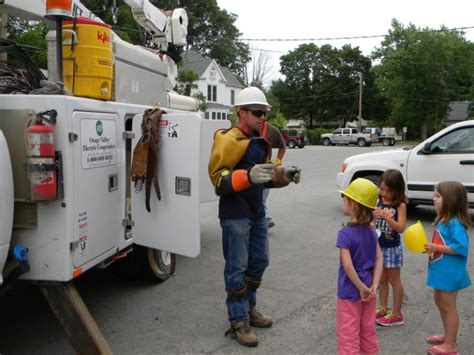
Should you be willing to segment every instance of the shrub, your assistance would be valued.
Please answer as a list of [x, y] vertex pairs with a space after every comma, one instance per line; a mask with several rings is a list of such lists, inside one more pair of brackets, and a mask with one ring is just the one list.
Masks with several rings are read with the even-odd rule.
[[306, 130], [308, 138], [308, 143], [312, 145], [320, 145], [322, 144], [321, 139], [321, 134], [327, 133], [331, 133], [334, 129], [317, 128], [313, 128], [315, 129], [308, 129]]

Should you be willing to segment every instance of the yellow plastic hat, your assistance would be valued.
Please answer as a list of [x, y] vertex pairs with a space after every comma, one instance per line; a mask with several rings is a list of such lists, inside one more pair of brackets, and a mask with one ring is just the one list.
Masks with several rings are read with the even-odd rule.
[[409, 251], [416, 253], [421, 253], [425, 252], [424, 245], [428, 243], [428, 239], [423, 226], [419, 220], [417, 222], [407, 227], [404, 233], [404, 241]]
[[358, 178], [353, 181], [350, 184], [345, 190], [339, 190], [339, 192], [353, 200], [363, 205], [372, 209], [375, 209], [377, 205], [378, 194], [378, 190], [375, 184], [369, 180], [364, 178]]

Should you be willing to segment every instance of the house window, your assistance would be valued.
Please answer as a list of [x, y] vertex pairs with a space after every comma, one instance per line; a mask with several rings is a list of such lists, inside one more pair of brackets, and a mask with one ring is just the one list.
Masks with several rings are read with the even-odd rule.
[[221, 118], [221, 112], [218, 112], [217, 115], [217, 119], [220, 120]]
[[205, 119], [207, 119], [208, 121], [209, 117], [209, 112], [205, 112]]
[[215, 85], [208, 85], [207, 96], [207, 100], [210, 101], [217, 102], [217, 86]]
[[212, 112], [212, 120], [215, 120], [216, 118], [216, 112]]
[[231, 90], [230, 95], [231, 93], [230, 101], [231, 105], [234, 105], [235, 101], [235, 91], [233, 90]]
[[226, 118], [226, 113], [222, 113], [222, 119], [225, 120]]

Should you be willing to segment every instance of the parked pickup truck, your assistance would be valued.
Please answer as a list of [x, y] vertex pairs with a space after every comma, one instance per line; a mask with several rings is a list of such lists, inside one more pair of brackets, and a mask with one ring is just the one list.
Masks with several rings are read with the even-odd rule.
[[337, 188], [343, 190], [357, 177], [363, 177], [377, 183], [382, 173], [388, 169], [397, 169], [401, 171], [406, 183], [406, 192], [410, 205], [433, 205], [432, 199], [434, 187], [439, 181], [452, 180], [459, 181], [465, 186], [468, 193], [469, 208], [474, 208], [474, 120], [467, 120], [462, 122], [449, 126], [414, 147], [355, 155], [345, 159], [341, 171], [337, 176]]
[[359, 133], [357, 129], [353, 128], [339, 128], [334, 131], [335, 132], [323, 134], [322, 133], [321, 138], [323, 145], [327, 146], [332, 145], [341, 144], [345, 145], [350, 144], [356, 144], [361, 147], [365, 146], [369, 146], [373, 143], [370, 134]]

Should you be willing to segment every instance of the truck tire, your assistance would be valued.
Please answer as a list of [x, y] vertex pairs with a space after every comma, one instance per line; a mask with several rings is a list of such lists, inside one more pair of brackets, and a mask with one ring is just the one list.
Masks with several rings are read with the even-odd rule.
[[393, 138], [390, 145], [393, 146], [396, 144], [396, 140], [394, 139]]
[[362, 138], [359, 138], [357, 141], [357, 145], [360, 147], [362, 147], [366, 146], [366, 140]]
[[294, 149], [296, 146], [296, 142], [293, 140], [289, 140], [288, 142], [288, 146], [290, 149]]
[[391, 142], [392, 140], [389, 138], [384, 138], [382, 141], [383, 146], [388, 146], [392, 145]]
[[164, 281], [168, 279], [175, 271], [176, 263], [176, 258], [175, 254], [156, 249], [150, 248], [146, 248], [147, 256], [147, 266], [143, 270], [149, 280], [152, 281], [156, 279], [158, 281]]
[[155, 249], [136, 245], [134, 245], [133, 250], [126, 258], [116, 261], [111, 266], [115, 272], [121, 276], [144, 281], [157, 283], [165, 281], [175, 272], [176, 262], [176, 258], [175, 254], [170, 253]]
[[364, 176], [358, 176], [364, 178], [372, 182], [376, 185], [378, 186], [380, 180], [380, 176], [378, 175], [368, 175]]
[[324, 138], [323, 141], [323, 145], [325, 146], [329, 146], [331, 143], [329, 138]]

